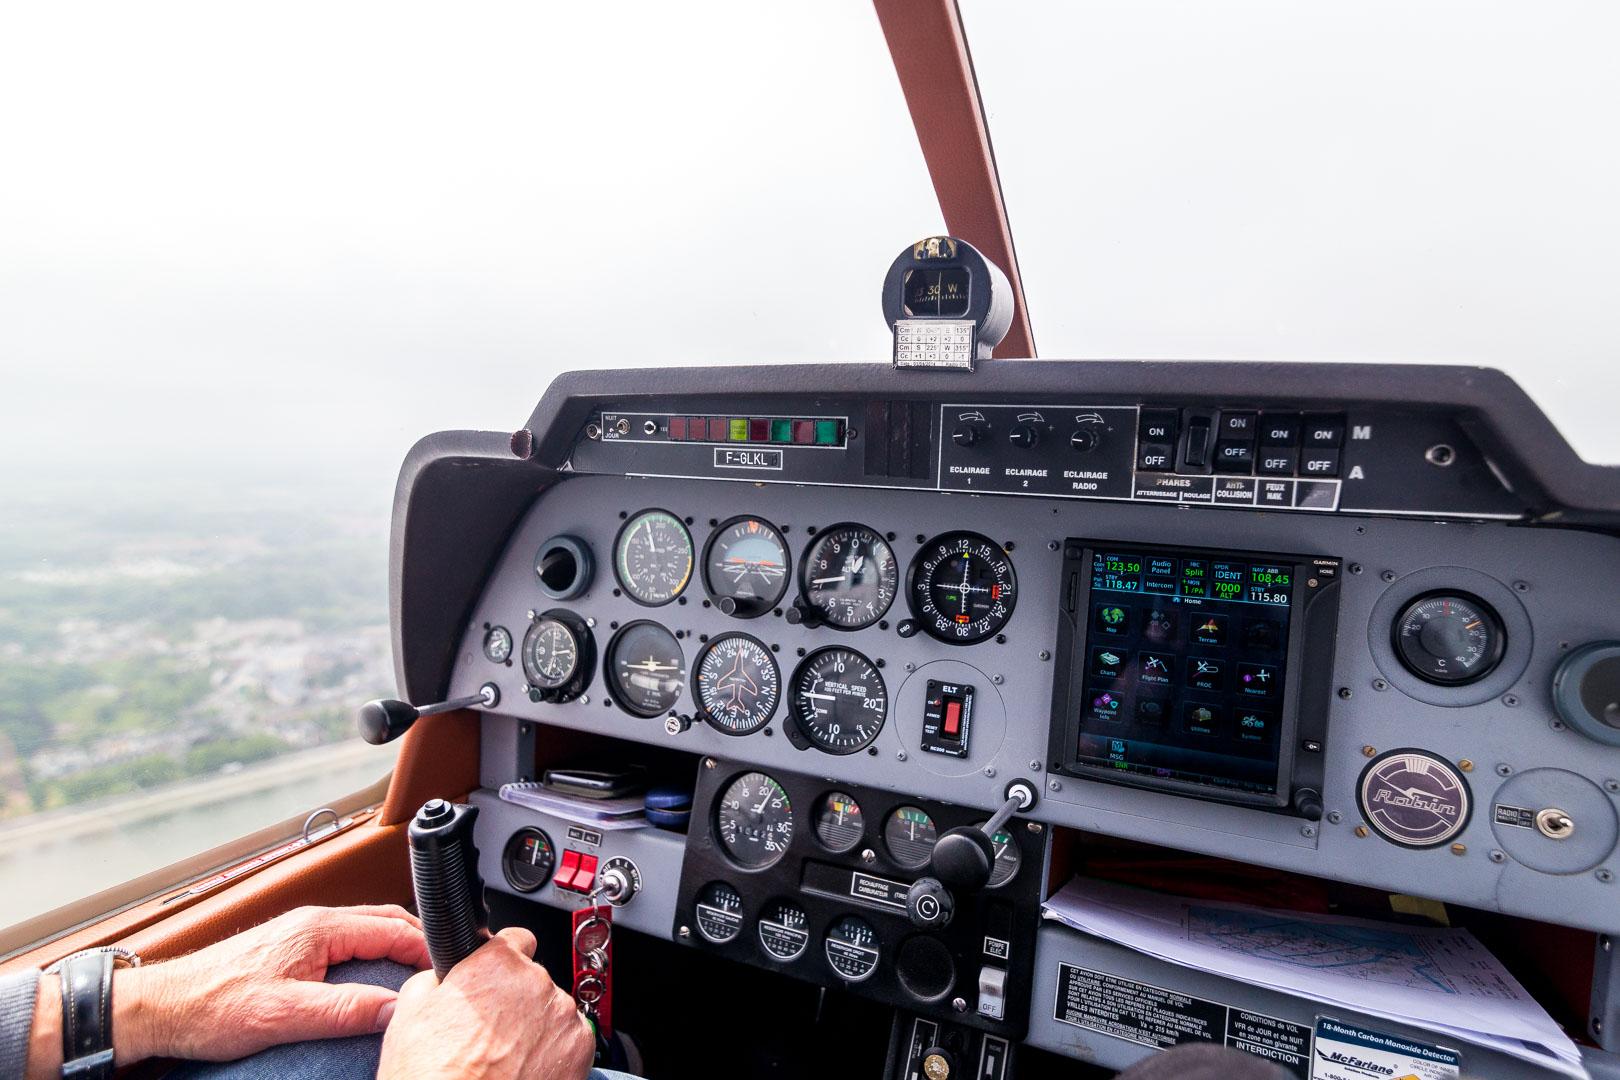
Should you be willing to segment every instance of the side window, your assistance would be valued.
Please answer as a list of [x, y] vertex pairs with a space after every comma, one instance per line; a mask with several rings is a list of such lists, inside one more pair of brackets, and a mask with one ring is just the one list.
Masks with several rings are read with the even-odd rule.
[[0, 707], [0, 928], [325, 805], [384, 776], [393, 752], [353, 738], [353, 709], [394, 691], [385, 582], [390, 505], [398, 465], [414, 440], [437, 429], [518, 427], [555, 374], [576, 367], [887, 359], [889, 342], [877, 305], [883, 271], [898, 248], [944, 227], [877, 22], [868, 6], [834, 5], [816, 15], [736, 3], [642, 8], [630, 22], [605, 8], [510, 6], [466, 17], [367, 3], [341, 12], [183, 4], [157, 11], [102, 4], [89, 13], [38, 5], [17, 13], [0, 39], [0, 101], [29, 103], [0, 116]]

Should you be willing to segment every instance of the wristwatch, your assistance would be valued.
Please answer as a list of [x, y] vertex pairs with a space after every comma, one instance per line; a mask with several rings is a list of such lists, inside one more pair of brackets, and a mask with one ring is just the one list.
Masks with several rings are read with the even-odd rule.
[[109, 946], [72, 954], [45, 971], [59, 973], [61, 987], [63, 1056], [62, 1077], [89, 1080], [111, 1080], [114, 1074], [114, 1057], [112, 1023], [112, 975], [117, 965], [138, 966], [141, 959], [130, 950]]

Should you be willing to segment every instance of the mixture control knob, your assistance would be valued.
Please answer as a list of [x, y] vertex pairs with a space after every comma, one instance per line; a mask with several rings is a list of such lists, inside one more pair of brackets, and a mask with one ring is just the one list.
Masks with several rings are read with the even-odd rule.
[[1034, 448], [1038, 444], [1040, 437], [1039, 429], [1032, 424], [1024, 423], [1013, 427], [1009, 433], [1009, 441], [1015, 446], [1026, 449]]
[[1077, 428], [1070, 436], [1070, 447], [1077, 452], [1089, 452], [1097, 447], [1101, 441], [1099, 432], [1092, 426]]
[[974, 423], [961, 423], [954, 429], [952, 436], [952, 440], [955, 445], [965, 448], [974, 446], [984, 438], [986, 430], [982, 424]]
[[937, 878], [923, 877], [914, 882], [908, 890], [906, 900], [907, 914], [913, 924], [921, 929], [942, 930], [949, 925], [954, 911], [954, 900], [948, 889]]

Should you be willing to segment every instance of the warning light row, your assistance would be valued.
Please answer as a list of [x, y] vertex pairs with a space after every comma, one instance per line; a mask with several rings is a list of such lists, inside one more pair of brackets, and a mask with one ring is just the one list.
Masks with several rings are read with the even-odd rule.
[[725, 442], [830, 446], [843, 445], [844, 422], [837, 419], [767, 418], [749, 417], [698, 417], [672, 416], [667, 419], [668, 438], [675, 441]]

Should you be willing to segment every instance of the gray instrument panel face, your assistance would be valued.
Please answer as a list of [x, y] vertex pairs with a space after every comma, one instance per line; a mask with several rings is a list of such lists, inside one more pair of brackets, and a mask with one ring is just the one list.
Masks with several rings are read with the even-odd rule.
[[[474, 608], [456, 656], [450, 693], [463, 696], [492, 680], [503, 694], [495, 714], [655, 744], [989, 809], [1000, 803], [1007, 780], [1027, 776], [1044, 790], [1033, 818], [1075, 828], [1593, 929], [1620, 927], [1615, 824], [1620, 815], [1620, 752], [1556, 725], [1549, 685], [1561, 655], [1589, 641], [1620, 639], [1620, 617], [1605, 599], [1620, 595], [1620, 541], [1594, 533], [1503, 525], [1110, 504], [945, 493], [573, 475], [543, 493], [521, 521]], [[1324, 820], [1311, 824], [1301, 818], [1047, 773], [1062, 540], [1078, 536], [1141, 544], [1329, 556], [1344, 560], [1339, 624], [1325, 759]], [[650, 508], [688, 517], [697, 561], [717, 523], [742, 514], [762, 517], [785, 531], [795, 572], [815, 529], [850, 520], [890, 534], [902, 581], [886, 623], [851, 632], [795, 625], [775, 614], [740, 620], [707, 606], [700, 565], [678, 602], [651, 608], [614, 594], [613, 543], [626, 515]], [[557, 607], [591, 620], [599, 658], [619, 625], [649, 618], [679, 633], [688, 676], [676, 711], [692, 713], [691, 673], [704, 636], [742, 631], [777, 649], [784, 698], [766, 729], [733, 738], [699, 721], [681, 735], [609, 703], [600, 661], [582, 699], [559, 705], [529, 702], [520, 665], [494, 665], [482, 653], [486, 624], [505, 626], [520, 643], [530, 613]], [[978, 531], [1011, 548], [1020, 596], [1002, 642], [950, 647], [922, 634], [903, 640], [894, 626], [909, 615], [905, 571], [924, 539], [961, 528]], [[1502, 671], [1518, 672], [1481, 701], [1477, 685], [1449, 688], [1417, 683], [1378, 643], [1389, 641], [1384, 612], [1455, 578], [1456, 586], [1496, 603], [1512, 633]], [[889, 715], [870, 752], [836, 756], [795, 748], [781, 732], [790, 680], [801, 655], [829, 645], [849, 646], [882, 665]], [[1363, 826], [1355, 791], [1370, 757], [1403, 748], [1421, 749], [1459, 768], [1473, 802], [1468, 824], [1442, 846], [1402, 848]], [[970, 747], [964, 758], [922, 752], [923, 699], [929, 679], [975, 687]], [[559, 533], [580, 537], [595, 552], [596, 574], [586, 593], [566, 602], [551, 601], [540, 589], [533, 560], [542, 542]], [[1580, 818], [1570, 840], [1554, 840], [1504, 821], [1506, 808], [1559, 801]]]

